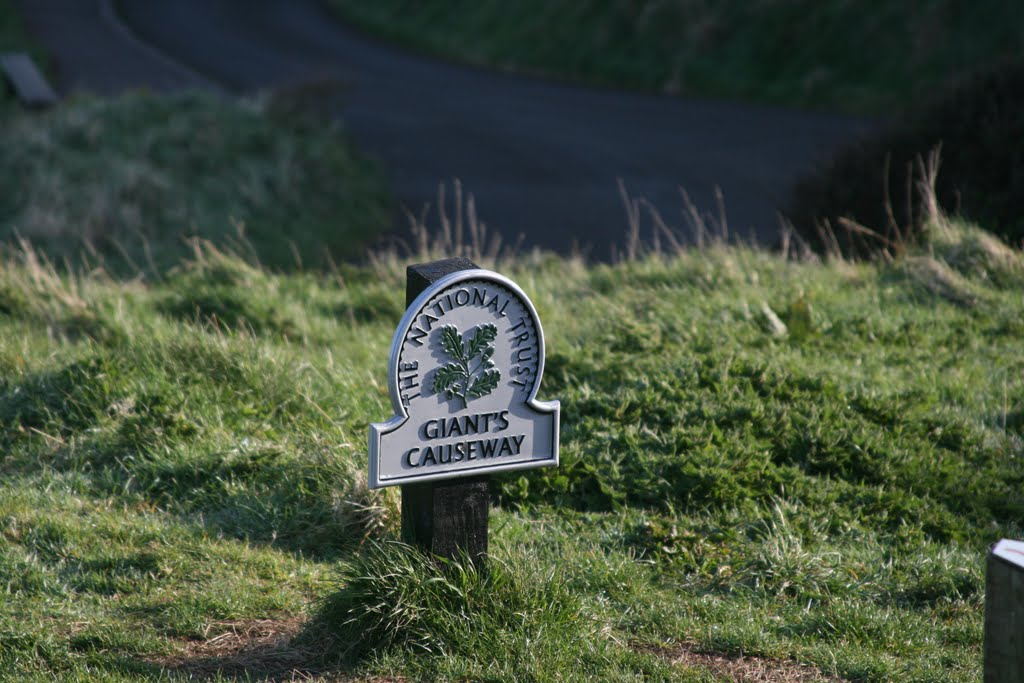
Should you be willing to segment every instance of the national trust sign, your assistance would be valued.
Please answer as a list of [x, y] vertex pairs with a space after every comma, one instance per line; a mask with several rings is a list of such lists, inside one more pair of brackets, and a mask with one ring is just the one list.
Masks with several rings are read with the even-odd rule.
[[491, 271], [477, 269], [454, 272], [433, 283], [409, 307], [399, 325], [392, 343], [389, 366], [389, 388], [395, 414], [388, 422], [371, 424], [369, 442], [369, 484], [372, 488], [558, 464], [560, 402], [535, 400], [544, 368], [544, 337], [535, 308], [520, 288], [508, 278]]

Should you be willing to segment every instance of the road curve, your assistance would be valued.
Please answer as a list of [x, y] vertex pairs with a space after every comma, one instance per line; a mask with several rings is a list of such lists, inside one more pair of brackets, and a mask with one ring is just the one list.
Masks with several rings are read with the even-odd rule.
[[53, 65], [51, 72], [55, 88], [63, 95], [83, 91], [104, 95], [113, 95], [128, 89], [144, 87], [160, 92], [168, 92], [185, 88], [219, 89], [219, 85], [165, 55], [135, 35], [120, 19], [111, 0], [12, 0], [28, 29], [52, 57]]
[[410, 54], [367, 38], [341, 25], [318, 0], [117, 0], [118, 17], [134, 36], [187, 68], [239, 93], [327, 78], [345, 84], [338, 113], [360, 148], [383, 163], [398, 201], [415, 212], [436, 199], [438, 183], [458, 178], [475, 195], [478, 214], [509, 241], [521, 234], [524, 244], [566, 252], [577, 246], [596, 259], [605, 259], [626, 241], [627, 222], [617, 182], [620, 177], [631, 194], [647, 198], [672, 225], [684, 226], [679, 188], [685, 188], [701, 211], [716, 214], [713, 187], [722, 188], [731, 233], [762, 244], [773, 244], [777, 233], [777, 209], [795, 178], [842, 143], [869, 129], [871, 124], [860, 119], [745, 104], [619, 92], [547, 82], [456, 65]]

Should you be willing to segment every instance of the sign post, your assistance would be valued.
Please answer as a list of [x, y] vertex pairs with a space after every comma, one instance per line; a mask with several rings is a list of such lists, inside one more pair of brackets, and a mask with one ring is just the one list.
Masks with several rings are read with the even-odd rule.
[[992, 548], [988, 556], [986, 575], [984, 641], [984, 683], [999, 683], [1024, 680], [1024, 542], [1004, 539]]
[[369, 450], [369, 487], [402, 486], [402, 539], [440, 557], [454, 558], [464, 554], [476, 562], [486, 557], [490, 473], [558, 465], [559, 403], [535, 400], [544, 366], [544, 340], [539, 318], [530, 300], [514, 282], [496, 273], [478, 268], [471, 260], [458, 258], [411, 266], [407, 270], [407, 310], [395, 333], [389, 364], [389, 388], [395, 415], [389, 421], [370, 425]]

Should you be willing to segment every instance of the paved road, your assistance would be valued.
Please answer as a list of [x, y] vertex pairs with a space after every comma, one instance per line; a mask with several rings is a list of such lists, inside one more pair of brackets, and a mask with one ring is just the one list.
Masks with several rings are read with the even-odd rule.
[[121, 21], [114, 9], [113, 0], [14, 0], [15, 5], [22, 16], [28, 29], [54, 58], [54, 85], [61, 94], [84, 91], [105, 95], [113, 95], [130, 88], [146, 87], [159, 92], [167, 92], [187, 88], [219, 88], [217, 84], [160, 53], [140, 39]]
[[[84, 36], [75, 48], [88, 53], [102, 27], [121, 22], [117, 41], [104, 44], [106, 59], [143, 72], [152, 67], [153, 84], [169, 89], [215, 82], [237, 93], [319, 79], [335, 79], [345, 85], [338, 112], [361, 149], [383, 161], [399, 201], [416, 212], [435, 199], [438, 183], [457, 178], [476, 196], [478, 214], [510, 240], [521, 234], [525, 243], [563, 251], [582, 245], [593, 258], [607, 259], [613, 245], [623, 245], [628, 225], [616, 182], [621, 178], [632, 195], [647, 197], [673, 225], [684, 226], [679, 188], [685, 188], [701, 210], [716, 214], [712, 188], [719, 186], [724, 194], [730, 231], [763, 244], [773, 244], [777, 231], [776, 212], [794, 178], [843, 142], [870, 128], [868, 122], [850, 118], [751, 105], [626, 93], [563, 85], [454, 65], [403, 52], [340, 26], [318, 0], [118, 0], [118, 16], [113, 22], [102, 7], [111, 0], [19, 0], [33, 27], [39, 27], [47, 6], [73, 8]], [[58, 50], [56, 57], [72, 71], [84, 64]], [[135, 76], [112, 79], [127, 87]]]

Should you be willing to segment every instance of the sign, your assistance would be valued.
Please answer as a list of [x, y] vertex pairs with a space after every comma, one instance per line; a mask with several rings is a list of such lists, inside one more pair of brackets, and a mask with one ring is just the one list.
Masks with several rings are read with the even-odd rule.
[[985, 683], [999, 683], [1024, 680], [1024, 586], [1024, 541], [1001, 539], [991, 550], [987, 559], [985, 587], [985, 607], [983, 653], [984, 668], [983, 679]]
[[559, 403], [536, 401], [544, 365], [544, 337], [535, 308], [519, 287], [508, 278], [490, 271], [476, 269], [456, 271], [434, 282], [413, 301], [399, 325], [392, 344], [389, 366], [389, 388], [395, 415], [389, 422], [371, 424], [369, 442], [369, 487], [374, 488], [558, 464]]
[[996, 544], [992, 550], [992, 554], [1024, 570], [1024, 542], [1020, 541], [1006, 539], [1002, 539]]

